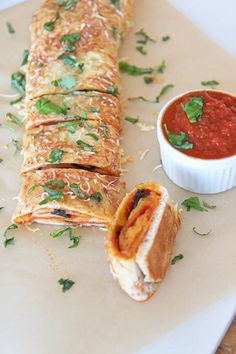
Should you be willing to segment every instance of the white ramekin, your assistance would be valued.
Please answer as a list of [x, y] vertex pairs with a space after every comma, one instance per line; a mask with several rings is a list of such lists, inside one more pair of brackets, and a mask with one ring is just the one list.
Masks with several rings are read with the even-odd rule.
[[161, 110], [157, 118], [157, 136], [159, 141], [162, 164], [167, 176], [177, 185], [187, 190], [197, 193], [210, 194], [222, 192], [228, 190], [236, 185], [236, 155], [219, 159], [202, 159], [189, 156], [176, 149], [169, 143], [165, 137], [161, 126], [163, 117], [167, 109], [172, 103], [186, 94], [202, 91], [212, 91], [226, 94], [235, 97], [236, 96], [225, 91], [205, 89], [199, 89], [197, 90], [191, 90], [174, 97], [174, 98], [167, 102]]

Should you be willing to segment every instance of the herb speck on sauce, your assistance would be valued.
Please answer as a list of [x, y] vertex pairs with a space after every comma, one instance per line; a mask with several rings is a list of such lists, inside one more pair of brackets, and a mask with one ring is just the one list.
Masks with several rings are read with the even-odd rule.
[[190, 156], [205, 159], [218, 159], [235, 155], [236, 151], [236, 97], [221, 92], [204, 90], [187, 93], [173, 102], [166, 110], [162, 120], [162, 129], [168, 141], [168, 136], [164, 126], [167, 126], [170, 132], [177, 135], [181, 134], [186, 134], [189, 142], [194, 145], [192, 149], [187, 149], [181, 152]]

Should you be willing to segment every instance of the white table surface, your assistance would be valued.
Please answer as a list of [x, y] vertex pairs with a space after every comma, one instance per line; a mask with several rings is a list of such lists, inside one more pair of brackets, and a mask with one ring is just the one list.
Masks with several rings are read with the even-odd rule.
[[[223, 336], [236, 313], [236, 294], [233, 296], [227, 297], [204, 312], [199, 314], [188, 322], [183, 325], [176, 328], [158, 341], [148, 346], [137, 354], [154, 354], [158, 353], [169, 354], [214, 354]], [[224, 0], [223, 2], [212, 0], [200, 0], [196, 1], [182, 0], [168, 0], [197, 26], [233, 56], [236, 56], [236, 43], [235, 39], [236, 27], [235, 15], [236, 11], [236, 4], [235, 0]], [[6, 8], [24, 1], [25, 0], [0, 0], [0, 10]]]

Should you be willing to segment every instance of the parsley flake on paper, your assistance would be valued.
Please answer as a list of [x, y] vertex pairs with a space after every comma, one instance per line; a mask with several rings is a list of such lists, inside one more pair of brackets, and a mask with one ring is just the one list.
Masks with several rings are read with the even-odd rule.
[[202, 212], [205, 211], [209, 211], [201, 206], [199, 198], [196, 196], [193, 197], [191, 197], [185, 200], [180, 204], [184, 205], [187, 209], [187, 211], [190, 211], [191, 209], [195, 209]]
[[171, 265], [177, 264], [176, 263], [184, 258], [185, 257], [181, 254], [176, 255], [173, 259], [172, 258]]
[[62, 287], [62, 290], [64, 293], [70, 289], [75, 283], [75, 282], [69, 279], [64, 279], [62, 278], [58, 280], [58, 285], [59, 283]]

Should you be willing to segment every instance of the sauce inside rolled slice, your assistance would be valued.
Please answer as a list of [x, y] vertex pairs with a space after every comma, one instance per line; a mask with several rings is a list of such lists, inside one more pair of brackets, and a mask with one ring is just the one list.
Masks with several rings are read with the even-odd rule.
[[107, 251], [113, 275], [117, 278], [124, 291], [135, 300], [140, 301], [146, 300], [153, 294], [157, 287], [157, 283], [163, 279], [171, 259], [172, 250], [174, 241], [180, 222], [178, 211], [173, 208], [169, 202], [168, 190], [156, 183], [143, 183], [139, 185], [125, 197], [117, 211], [113, 222], [108, 232], [106, 242]]

